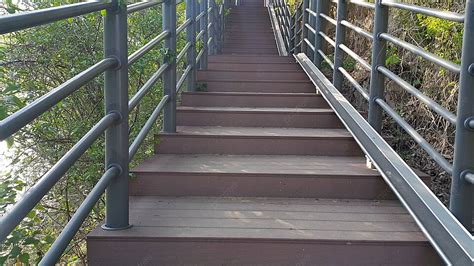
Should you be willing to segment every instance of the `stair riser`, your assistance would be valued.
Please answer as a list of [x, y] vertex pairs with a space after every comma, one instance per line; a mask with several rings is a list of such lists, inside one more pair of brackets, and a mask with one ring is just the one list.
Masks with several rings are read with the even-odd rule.
[[228, 81], [201, 81], [207, 85], [204, 91], [213, 92], [252, 92], [275, 93], [314, 93], [316, 89], [312, 83], [299, 83], [277, 82], [250, 82]]
[[271, 44], [276, 45], [276, 40], [275, 42], [274, 37], [270, 38], [265, 38], [263, 37], [251, 39], [244, 38], [240, 38], [235, 36], [226, 36], [225, 41], [225, 43], [237, 43], [256, 44]]
[[240, 42], [225, 42], [224, 47], [230, 49], [259, 49], [263, 48], [268, 49], [274, 49], [276, 46], [276, 44], [271, 42], [267, 43], [250, 43], [242, 41], [238, 41]]
[[271, 56], [258, 57], [252, 56], [239, 56], [223, 55], [219, 55], [217, 56], [211, 56], [208, 58], [208, 62], [211, 63], [245, 63], [249, 64], [256, 63], [263, 63], [267, 64], [274, 63], [296, 63], [294, 58], [289, 57]]
[[294, 71], [301, 70], [301, 67], [297, 64], [288, 63], [272, 64], [254, 64], [234, 63], [236, 64], [228, 63], [208, 63], [208, 70], [217, 70], [240, 71], [282, 71], [289, 70]]
[[193, 173], [159, 173], [140, 173], [130, 182], [130, 195], [137, 196], [200, 196], [223, 197], [277, 197], [300, 198], [330, 198], [379, 200], [394, 199], [395, 197], [381, 177], [368, 177], [360, 176], [356, 177], [309, 175], [305, 176], [291, 175], [270, 175], [207, 173], [203, 174]]
[[276, 48], [272, 49], [244, 49], [230, 48], [232, 49], [227, 48], [223, 48], [222, 51], [223, 53], [232, 54], [246, 54], [265, 55], [276, 55], [278, 54], [278, 50]]
[[160, 143], [155, 146], [155, 153], [160, 154], [221, 154], [244, 155], [303, 155], [326, 156], [363, 156], [363, 153], [355, 141], [351, 138], [301, 138], [285, 137], [273, 138], [228, 136], [224, 137], [218, 136], [203, 136], [159, 135]]
[[342, 241], [335, 242], [275, 241], [252, 241], [227, 239], [175, 240], [167, 238], [156, 239], [137, 238], [139, 239], [114, 239], [102, 240], [88, 239], [88, 256], [90, 265], [207, 265], [211, 266], [224, 265], [352, 265], [356, 266], [377, 265], [442, 265], [433, 248], [426, 243], [407, 245], [395, 242], [391, 244], [373, 243], [346, 243]]
[[330, 108], [322, 97], [318, 96], [302, 96], [298, 97], [292, 96], [279, 96], [251, 95], [241, 96], [234, 94], [228, 95], [198, 94], [190, 94], [184, 93], [182, 96], [182, 106], [219, 107], [273, 107], [277, 108], [280, 107], [309, 108]]
[[286, 80], [308, 80], [307, 76], [304, 72], [298, 71], [293, 72], [291, 71], [282, 71], [268, 72], [246, 71], [198, 71], [197, 76], [197, 80], [227, 80], [231, 79], [246, 80]]
[[196, 111], [188, 111], [178, 110], [177, 115], [177, 124], [181, 126], [218, 126], [241, 127], [269, 127], [300, 128], [343, 128], [343, 125], [334, 113], [260, 113], [225, 112], [211, 111], [204, 112]]

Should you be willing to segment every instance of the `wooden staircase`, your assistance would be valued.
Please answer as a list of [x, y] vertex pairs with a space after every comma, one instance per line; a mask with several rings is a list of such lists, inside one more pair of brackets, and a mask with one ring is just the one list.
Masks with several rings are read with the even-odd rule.
[[323, 98], [316, 93], [314, 86], [292, 57], [279, 57], [268, 14], [261, 1], [243, 0], [241, 6], [233, 8], [229, 16], [223, 54], [210, 56], [208, 70], [198, 72], [200, 92], [184, 92], [177, 113], [177, 134], [163, 133], [157, 136], [156, 155], [132, 170], [136, 176], [130, 183], [130, 217], [133, 228], [121, 231], [104, 231], [99, 227], [88, 236], [88, 256], [90, 265], [439, 265], [441, 261], [411, 217], [394, 197], [378, 172], [367, 168], [364, 156], [358, 145]]

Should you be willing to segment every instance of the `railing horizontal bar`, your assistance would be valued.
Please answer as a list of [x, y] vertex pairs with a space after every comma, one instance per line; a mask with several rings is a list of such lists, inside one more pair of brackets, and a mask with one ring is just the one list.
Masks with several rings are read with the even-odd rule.
[[132, 143], [129, 148], [129, 161], [133, 161], [132, 160], [139, 148], [151, 129], [158, 118], [164, 106], [168, 103], [169, 99], [169, 95], [165, 95], [154, 110], [149, 118], [137, 136]]
[[464, 178], [469, 184], [474, 185], [474, 173], [466, 173], [464, 176]]
[[309, 25], [307, 22], [304, 26], [311, 32], [314, 34], [316, 34], [316, 30], [310, 25]]
[[203, 55], [205, 50], [204, 47], [203, 47], [198, 54], [196, 58], [196, 66], [197, 64], [198, 63], [199, 63]]
[[365, 1], [361, 0], [349, 0], [348, 2], [358, 6], [371, 9], [375, 9], [375, 4]]
[[141, 100], [148, 92], [154, 85], [159, 79], [167, 69], [170, 65], [166, 63], [160, 66], [160, 67], [148, 80], [139, 90], [132, 98], [129, 102], [128, 106], [129, 110], [130, 111], [131, 111], [138, 105]]
[[335, 41], [325, 34], [325, 33], [320, 31], [320, 32], [317, 33], [332, 46], [335, 47], [336, 44]]
[[323, 13], [321, 13], [319, 14], [321, 18], [323, 18], [327, 21], [335, 26], [337, 26], [337, 21], [334, 19]]
[[162, 3], [162, 1], [142, 1], [144, 2], [140, 2], [128, 5], [127, 8], [127, 13], [130, 14], [136, 12], [153, 7]]
[[295, 47], [300, 47], [302, 45], [303, 41], [302, 39], [301, 41], [296, 44]]
[[36, 184], [32, 186], [16, 204], [5, 215], [0, 218], [0, 244], [8, 235], [28, 214], [49, 191], [68, 170], [73, 165], [104, 131], [116, 122], [120, 120], [120, 115], [117, 113], [111, 113], [106, 115], [93, 127], [47, 172], [47, 173], [42, 176]]
[[308, 46], [314, 53], [315, 49], [315, 48], [313, 44], [306, 38], [304, 40], [305, 42]]
[[343, 75], [354, 87], [368, 102], [369, 99], [369, 95], [366, 89], [365, 89], [349, 74], [343, 67], [339, 67], [338, 69]]
[[162, 32], [157, 36], [142, 47], [136, 51], [128, 57], [128, 65], [132, 65], [134, 63], [147, 53], [149, 51], [155, 47], [159, 43], [170, 35], [170, 31], [166, 30]]
[[301, 34], [302, 30], [302, 28], [301, 28], [297, 31], [296, 35], [299, 36]]
[[342, 20], [341, 23], [341, 24], [357, 33], [358, 33], [363, 36], [371, 40], [373, 40], [373, 34], [372, 34], [365, 30], [360, 27], [357, 26], [353, 24], [346, 20]]
[[374, 164], [394, 193], [411, 215], [433, 247], [448, 265], [471, 265], [474, 260], [473, 237], [469, 231], [462, 225], [420, 178], [403, 160], [352, 105], [331, 83], [306, 55], [300, 53], [295, 57], [314, 84], [318, 87], [321, 94], [329, 104], [363, 150]]
[[297, 21], [301, 21], [303, 17], [303, 15], [301, 15], [295, 20]]
[[202, 30], [196, 35], [196, 40], [198, 40], [198, 39], [202, 38], [205, 32], [206, 31]]
[[113, 6], [113, 3], [102, 1], [92, 1], [90, 2], [84, 2], [43, 9], [16, 14], [1, 16], [0, 19], [0, 34], [10, 33], [16, 31], [33, 27], [57, 21], [86, 14], [95, 12], [109, 8]]
[[317, 13], [312, 10], [308, 8], [306, 8], [305, 11], [309, 13], [309, 14], [315, 18], [317, 17]]
[[176, 35], [177, 35], [183, 31], [187, 27], [191, 24], [191, 20], [190, 18], [186, 20], [185, 19], [184, 23], [179, 26], [176, 30]]
[[460, 73], [461, 67], [458, 65], [444, 59], [419, 47], [399, 39], [391, 35], [386, 33], [382, 33], [379, 37], [394, 44], [422, 57], [427, 60], [431, 62], [449, 70], [455, 73]]
[[369, 63], [364, 59], [361, 57], [356, 53], [350, 49], [350, 48], [343, 44], [340, 44], [339, 47], [342, 50], [352, 58], [364, 67], [366, 70], [371, 71], [372, 68], [370, 63]]
[[53, 244], [45, 255], [40, 261], [39, 265], [55, 265], [60, 258], [74, 236], [77, 233], [84, 221], [88, 216], [92, 209], [98, 201], [111, 181], [120, 175], [121, 169], [116, 166], [112, 166], [105, 172], [76, 211]]
[[432, 110], [447, 120], [452, 124], [455, 125], [457, 119], [455, 115], [439, 104], [430, 98], [425, 95], [413, 86], [407, 82], [385, 67], [379, 66], [377, 70], [396, 83], [401, 87], [425, 104]]
[[191, 46], [191, 43], [189, 42], [188, 41], [176, 58], [176, 62], [179, 62], [186, 54]]
[[195, 21], [197, 22], [203, 17], [205, 17], [203, 16], [207, 13], [204, 11], [201, 12], [196, 16]]
[[190, 65], [188, 65], [181, 76], [177, 83], [176, 88], [176, 92], [179, 92], [181, 88], [184, 83], [184, 82], [192, 69], [192, 66]]
[[334, 69], [334, 65], [333, 63], [326, 55], [322, 50], [319, 50], [317, 51], [326, 62], [327, 63], [328, 63], [331, 68]]
[[397, 124], [401, 126], [407, 134], [409, 134], [416, 143], [428, 153], [433, 160], [437, 162], [439, 166], [445, 170], [448, 174], [452, 175], [452, 165], [435, 149], [410, 125], [394, 110], [390, 107], [388, 103], [386, 103], [383, 99], [379, 98], [374, 101], [389, 115], [395, 120]]
[[464, 15], [452, 12], [444, 11], [432, 8], [424, 7], [411, 4], [398, 2], [393, 0], [382, 0], [382, 5], [383, 5], [404, 10], [433, 17], [463, 23], [464, 21]]
[[108, 69], [113, 67], [119, 63], [116, 58], [106, 58], [95, 64], [46, 94], [21, 109], [0, 122], [0, 141], [5, 140], [13, 134], [38, 117], [62, 100], [96, 77], [98, 76]]

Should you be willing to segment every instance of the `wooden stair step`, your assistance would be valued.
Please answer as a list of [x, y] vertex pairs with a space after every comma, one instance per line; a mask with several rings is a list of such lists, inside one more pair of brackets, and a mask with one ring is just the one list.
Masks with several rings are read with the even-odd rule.
[[189, 197], [172, 198], [160, 197], [130, 197], [130, 203], [132, 228], [128, 230], [104, 231], [99, 227], [88, 235], [88, 261], [90, 265], [133, 265], [145, 263], [151, 265], [293, 265], [299, 263], [303, 265], [441, 265], [440, 260], [407, 212], [397, 202], [389, 201], [289, 199]]
[[320, 94], [312, 93], [266, 93], [244, 92], [183, 92], [181, 104], [183, 106], [220, 107], [271, 107], [308, 108], [329, 108], [328, 104]]
[[253, 55], [213, 55], [208, 57], [208, 62], [211, 63], [217, 62], [220, 63], [297, 63], [293, 57], [273, 56], [271, 55], [256, 57]]
[[233, 107], [195, 107], [181, 106], [177, 108], [177, 125], [184, 126], [214, 126], [257, 127], [316, 128], [343, 128], [342, 124], [332, 109], [314, 108], [255, 108]]
[[249, 155], [308, 155], [331, 156], [362, 156], [364, 155], [358, 145], [346, 129], [319, 129], [297, 128], [266, 128], [234, 127], [197, 127], [181, 126], [177, 128], [177, 133], [161, 133], [157, 136], [160, 141], [155, 147], [155, 153], [162, 154], [226, 154]]
[[[363, 157], [341, 156], [268, 155], [189, 154], [188, 154], [157, 154], [130, 171], [137, 176], [130, 182], [130, 195], [155, 196], [213, 196], [286, 197], [364, 199], [391, 199], [395, 197], [378, 172], [367, 168]], [[428, 176], [424, 180], [429, 181]]]
[[216, 81], [208, 81], [204, 80], [198, 81], [202, 84], [204, 84], [201, 89], [206, 92], [251, 92], [274, 93], [313, 93], [316, 91], [315, 87], [313, 83], [309, 81], [301, 81], [297, 80], [289, 81], [280, 81], [264, 80], [256, 81], [229, 79], [230, 80]]
[[208, 64], [208, 70], [220, 70], [237, 71], [241, 70], [248, 71], [257, 71], [290, 70], [301, 70], [301, 68], [298, 64], [292, 63], [230, 63], [212, 62]]
[[289, 70], [261, 71], [246, 71], [212, 70], [201, 70], [197, 72], [197, 80], [226, 80], [230, 79], [249, 80], [254, 80], [258, 81], [265, 80], [299, 80], [297, 81], [305, 80], [309, 81], [308, 77], [303, 71], [299, 70], [295, 71]]

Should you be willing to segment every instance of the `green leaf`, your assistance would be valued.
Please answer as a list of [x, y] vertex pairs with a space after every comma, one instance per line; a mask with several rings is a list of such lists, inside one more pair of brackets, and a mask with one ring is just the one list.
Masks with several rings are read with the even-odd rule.
[[20, 262], [27, 264], [29, 263], [30, 257], [28, 253], [21, 253], [23, 254], [19, 255], [19, 258]]
[[18, 257], [21, 252], [21, 250], [18, 246], [14, 246], [10, 252], [10, 257], [14, 258]]

